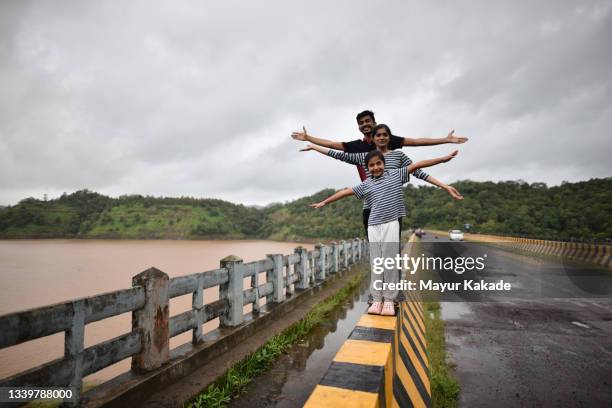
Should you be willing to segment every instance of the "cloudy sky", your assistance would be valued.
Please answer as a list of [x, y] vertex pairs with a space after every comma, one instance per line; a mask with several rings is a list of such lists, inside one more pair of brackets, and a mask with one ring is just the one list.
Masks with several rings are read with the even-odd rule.
[[[205, 1], [201, 2], [101, 1], [48, 2], [6, 1], [0, 3], [0, 204], [14, 204], [24, 197], [53, 197], [85, 187], [114, 197], [123, 194], [212, 197], [248, 204], [263, 204], [293, 199], [329, 187], [337, 188], [357, 184], [355, 168], [314, 153], [299, 153], [300, 143], [290, 139], [290, 133], [305, 124], [311, 134], [337, 140], [351, 140], [359, 137], [354, 115], [365, 108], [376, 111], [378, 123], [387, 123], [396, 135], [418, 137], [442, 137], [451, 129], [470, 138], [455, 161], [427, 171], [441, 180], [522, 180], [552, 184], [612, 176], [612, 133], [612, 1], [604, 1], [384, 1]], [[453, 145], [403, 149], [415, 161], [448, 153]]]

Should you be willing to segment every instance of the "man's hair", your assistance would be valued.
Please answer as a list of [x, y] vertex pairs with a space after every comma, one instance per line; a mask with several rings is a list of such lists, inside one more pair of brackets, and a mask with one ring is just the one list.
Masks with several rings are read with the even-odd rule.
[[378, 124], [372, 128], [371, 135], [371, 137], [374, 137], [376, 135], [377, 131], [381, 129], [385, 129], [389, 137], [392, 135], [390, 128], [385, 124]]
[[356, 119], [358, 123], [362, 118], [369, 116], [372, 118], [373, 122], [376, 122], [375, 119], [374, 113], [371, 111], [369, 110], [365, 110], [357, 114]]
[[378, 150], [373, 150], [369, 152], [368, 152], [365, 158], [365, 163], [366, 167], [367, 167], [370, 160], [376, 157], [379, 157], [385, 164], [385, 159], [383, 154]]

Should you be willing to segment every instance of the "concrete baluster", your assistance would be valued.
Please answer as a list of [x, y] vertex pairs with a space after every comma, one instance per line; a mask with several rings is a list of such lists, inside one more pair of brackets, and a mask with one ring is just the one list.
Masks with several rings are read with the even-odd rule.
[[283, 275], [283, 254], [270, 254], [266, 257], [272, 260], [274, 264], [274, 268], [272, 270], [268, 270], [266, 274], [266, 278], [267, 282], [272, 282], [273, 286], [273, 293], [266, 298], [267, 302], [279, 303], [285, 300], [285, 291]]
[[229, 306], [225, 313], [220, 316], [220, 325], [230, 327], [240, 325], [243, 321], [243, 309], [244, 303], [243, 292], [244, 266], [242, 259], [234, 255], [230, 255], [220, 261], [220, 266], [227, 269], [229, 273], [229, 278], [227, 283], [220, 285], [219, 296], [228, 300]]
[[296, 271], [299, 277], [296, 285], [294, 286], [298, 289], [307, 289], [309, 286], [309, 279], [308, 256], [308, 252], [304, 247], [299, 247], [294, 250], [295, 254], [299, 254], [300, 258], [299, 263], [295, 264]]
[[132, 286], [142, 286], [145, 293], [145, 303], [143, 307], [132, 312], [132, 329], [141, 331], [141, 351], [132, 357], [132, 371], [139, 373], [150, 371], [158, 368], [169, 360], [169, 301], [168, 296], [169, 278], [167, 274], [155, 268], [150, 268], [132, 278]]

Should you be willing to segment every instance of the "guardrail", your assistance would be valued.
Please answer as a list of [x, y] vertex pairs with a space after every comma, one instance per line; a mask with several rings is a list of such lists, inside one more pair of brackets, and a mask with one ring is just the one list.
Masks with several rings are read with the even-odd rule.
[[[239, 258], [232, 255], [221, 260], [219, 269], [173, 278], [155, 268], [151, 268], [133, 277], [131, 288], [0, 316], [0, 349], [60, 332], [65, 332], [64, 357], [0, 380], [0, 387], [72, 387], [77, 395], [69, 404], [79, 405], [83, 377], [132, 356], [131, 370], [136, 373], [146, 373], [157, 369], [170, 360], [169, 339], [191, 329], [193, 344], [202, 342], [202, 324], [219, 317], [221, 327], [236, 327], [244, 322], [244, 306], [251, 303], [254, 316], [260, 311], [260, 299], [265, 298], [267, 303], [281, 303], [289, 300], [296, 290], [305, 290], [344, 268], [367, 257], [367, 241], [358, 238], [329, 245], [317, 244], [312, 252], [300, 246], [290, 255], [275, 254], [267, 255], [266, 259], [245, 263]], [[84, 325], [132, 311], [132, 331], [84, 349]], [[174, 316], [169, 316], [169, 299], [192, 293], [192, 309]], [[204, 305], [203, 290], [219, 286], [219, 299]], [[250, 287], [244, 289], [244, 279], [250, 277]], [[260, 283], [260, 276], [265, 272], [265, 282]]]
[[[507, 245], [513, 248], [545, 255], [555, 256], [592, 263], [600, 266], [612, 269], [612, 246], [605, 244], [604, 245], [584, 243], [535, 239], [506, 236], [464, 233], [464, 238], [469, 241], [493, 243], [498, 243]], [[449, 232], [428, 229], [427, 231], [440, 235], [445, 235]]]

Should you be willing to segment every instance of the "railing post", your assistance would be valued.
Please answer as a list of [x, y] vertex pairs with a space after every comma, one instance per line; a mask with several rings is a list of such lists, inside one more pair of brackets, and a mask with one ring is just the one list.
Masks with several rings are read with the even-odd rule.
[[198, 286], [196, 290], [192, 296], [192, 307], [195, 317], [196, 326], [194, 328], [192, 332], [192, 343], [196, 344], [200, 342], [202, 338], [202, 326], [205, 320], [206, 322], [205, 311], [203, 301], [203, 289], [204, 275], [199, 273], [198, 278]]
[[296, 285], [296, 289], [307, 289], [309, 286], [309, 281], [308, 258], [308, 252], [304, 247], [299, 247], [294, 250], [295, 253], [300, 255], [300, 260], [298, 264], [296, 264], [297, 268], [297, 271], [299, 278]]
[[344, 240], [342, 241], [343, 251], [343, 255], [344, 253], [343, 260], [343, 265], [345, 269], [348, 267], [349, 254], [348, 251], [348, 242]]
[[253, 314], [257, 314], [260, 312], [259, 297], [259, 274], [256, 270], [255, 272], [251, 277], [251, 287], [253, 290], [255, 294], [255, 300], [252, 305], [252, 310]]
[[333, 246], [332, 261], [332, 269], [333, 273], [337, 273], [339, 269], [339, 245], [337, 242], [333, 242]]
[[358, 256], [360, 263], [363, 259], [362, 257], [363, 249], [363, 241], [359, 238], [357, 238], [358, 248]]
[[274, 268], [266, 273], [266, 282], [272, 282], [274, 291], [272, 295], [267, 297], [267, 302], [272, 302], [279, 303], [285, 300], [284, 282], [283, 275], [283, 254], [270, 254], [266, 257], [272, 260], [274, 264]]
[[237, 326], [243, 322], [243, 308], [244, 304], [243, 291], [244, 265], [242, 259], [234, 255], [230, 255], [220, 261], [220, 267], [228, 269], [229, 277], [228, 282], [220, 286], [219, 295], [220, 299], [227, 298], [229, 305], [229, 309], [224, 312], [220, 317], [220, 326]]
[[327, 279], [326, 278], [326, 248], [327, 247], [322, 244], [318, 244], [314, 246], [319, 252], [319, 263], [320, 267], [318, 275], [318, 279], [323, 280]]
[[84, 336], [85, 322], [84, 300], [77, 300], [72, 303], [72, 324], [70, 329], [65, 332], [64, 357], [70, 360], [72, 375], [68, 386], [74, 390], [74, 398], [68, 403], [63, 403], [62, 406], [78, 406], [82, 389], [83, 365]]
[[169, 278], [167, 274], [155, 268], [150, 268], [132, 278], [132, 286], [143, 286], [145, 294], [145, 303], [143, 307], [132, 312], [132, 329], [141, 331], [141, 351], [132, 358], [132, 370], [136, 372], [144, 372], [157, 369], [169, 360], [169, 301], [168, 296]]

